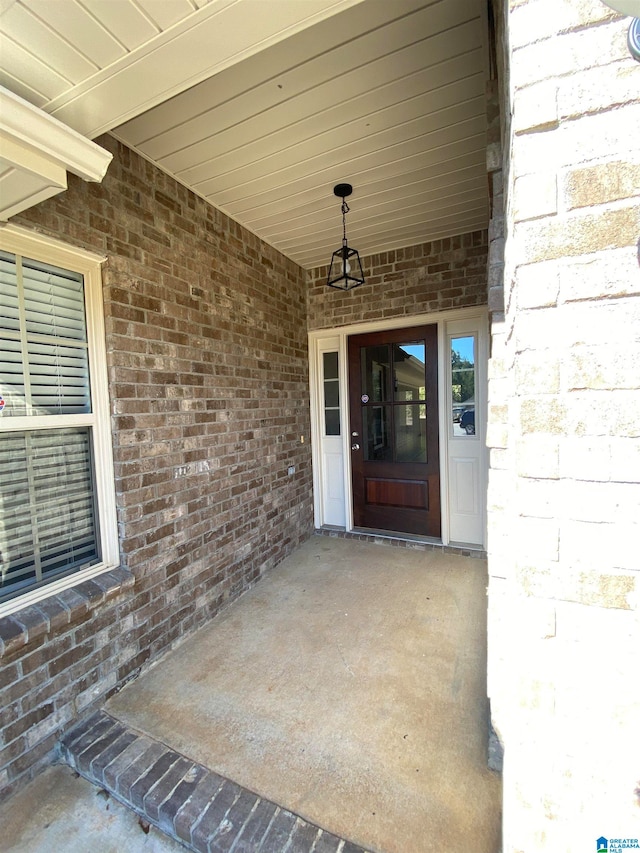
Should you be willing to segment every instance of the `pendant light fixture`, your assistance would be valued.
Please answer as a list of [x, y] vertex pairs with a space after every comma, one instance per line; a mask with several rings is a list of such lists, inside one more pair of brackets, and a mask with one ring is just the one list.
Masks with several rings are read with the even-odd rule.
[[343, 239], [341, 248], [333, 253], [329, 270], [327, 282], [328, 286], [345, 291], [348, 291], [364, 283], [364, 276], [361, 262], [358, 252], [347, 245], [345, 214], [350, 210], [345, 199], [353, 193], [352, 185], [345, 183], [334, 186], [334, 194], [342, 200]]

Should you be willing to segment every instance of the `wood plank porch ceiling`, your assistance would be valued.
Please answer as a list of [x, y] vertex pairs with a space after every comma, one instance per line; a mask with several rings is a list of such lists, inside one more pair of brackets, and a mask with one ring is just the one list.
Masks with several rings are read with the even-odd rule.
[[2, 85], [93, 139], [106, 129], [305, 268], [324, 265], [342, 240], [340, 202], [333, 194], [333, 185], [345, 181], [354, 184], [347, 224], [349, 242], [365, 255], [487, 227], [486, 126], [487, 29], [484, 0], [110, 0], [0, 0], [0, 36], [3, 60]]

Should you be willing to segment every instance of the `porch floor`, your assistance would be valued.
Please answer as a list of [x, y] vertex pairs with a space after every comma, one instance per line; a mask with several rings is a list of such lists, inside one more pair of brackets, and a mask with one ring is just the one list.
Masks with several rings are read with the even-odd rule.
[[460, 852], [494, 853], [499, 849], [501, 780], [487, 768], [486, 631], [486, 562], [477, 558], [315, 535], [236, 603], [106, 703], [105, 711], [125, 724], [159, 739], [171, 748], [331, 832], [378, 853], [411, 853], [439, 849]]

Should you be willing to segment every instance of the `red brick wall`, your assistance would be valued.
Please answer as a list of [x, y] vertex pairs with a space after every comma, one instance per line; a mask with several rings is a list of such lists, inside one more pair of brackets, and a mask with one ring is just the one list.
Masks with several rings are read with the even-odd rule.
[[348, 293], [326, 287], [327, 267], [312, 270], [308, 301], [308, 315], [309, 329], [314, 330], [390, 318], [423, 314], [457, 308], [487, 304], [487, 231], [479, 231], [454, 237], [441, 239], [407, 248], [372, 255], [362, 259], [366, 283]]
[[6, 622], [1, 637], [2, 664], [4, 748], [0, 748], [0, 789], [14, 791], [48, 758], [60, 730], [184, 636], [205, 623], [227, 601], [235, 598], [312, 533], [312, 509], [305, 271], [109, 136], [98, 142], [115, 154], [103, 184], [89, 184], [70, 176], [69, 190], [18, 218], [18, 222], [80, 247], [107, 254], [103, 281], [118, 517], [122, 566], [135, 574], [135, 586], [117, 594], [86, 586], [79, 599], [58, 597], [53, 607], [31, 608]]

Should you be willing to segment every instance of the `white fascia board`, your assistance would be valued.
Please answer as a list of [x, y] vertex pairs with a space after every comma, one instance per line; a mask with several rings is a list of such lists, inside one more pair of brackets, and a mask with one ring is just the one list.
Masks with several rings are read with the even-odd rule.
[[44, 112], [0, 85], [0, 126], [6, 137], [35, 151], [86, 181], [101, 182], [105, 175], [112, 158], [112, 154], [55, 118]]

